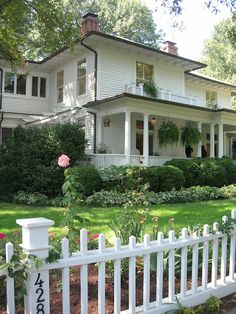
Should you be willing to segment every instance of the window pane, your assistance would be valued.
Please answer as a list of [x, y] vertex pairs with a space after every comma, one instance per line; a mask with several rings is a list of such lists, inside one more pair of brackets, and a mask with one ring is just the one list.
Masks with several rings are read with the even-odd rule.
[[153, 79], [153, 66], [151, 65], [146, 65], [145, 63], [144, 68], [144, 79], [150, 81], [154, 80]]
[[32, 96], [38, 96], [38, 77], [34, 77], [33, 75], [32, 80]]
[[142, 79], [143, 79], [143, 64], [138, 62], [136, 64], [136, 74], [137, 78]]
[[4, 91], [7, 93], [14, 93], [14, 91], [15, 77], [14, 73], [6, 72], [5, 75], [5, 82]]
[[26, 76], [24, 75], [18, 74], [17, 77], [17, 94], [21, 94], [25, 95], [26, 93]]
[[86, 61], [84, 60], [78, 63], [78, 77], [80, 77], [86, 75]]
[[61, 71], [57, 73], [57, 87], [60, 87], [64, 85], [64, 71]]
[[152, 81], [153, 79], [153, 66], [151, 65], [146, 64], [139, 62], [137, 62], [136, 65], [136, 83], [143, 83], [148, 81]]
[[40, 78], [40, 97], [46, 97], [46, 78]]
[[63, 101], [63, 87], [59, 87], [58, 90], [57, 99], [57, 103], [59, 103]]
[[78, 82], [78, 95], [80, 95], [86, 93], [86, 77], [83, 77], [79, 79]]
[[206, 103], [208, 107], [212, 108], [216, 106], [217, 106], [217, 92], [208, 90], [206, 92]]

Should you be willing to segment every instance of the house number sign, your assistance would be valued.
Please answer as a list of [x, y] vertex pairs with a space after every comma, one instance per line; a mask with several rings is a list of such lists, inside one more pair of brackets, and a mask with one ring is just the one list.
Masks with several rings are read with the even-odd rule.
[[41, 277], [41, 273], [38, 273], [37, 276], [37, 278], [34, 284], [35, 288], [36, 298], [36, 309], [35, 313], [38, 314], [45, 314], [45, 305], [44, 288], [44, 282]]

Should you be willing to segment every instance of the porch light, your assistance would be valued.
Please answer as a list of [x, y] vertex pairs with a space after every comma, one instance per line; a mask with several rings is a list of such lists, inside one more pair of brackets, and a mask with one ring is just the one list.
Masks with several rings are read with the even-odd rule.
[[153, 117], [150, 121], [151, 125], [154, 126], [157, 124], [157, 121], [155, 117]]
[[105, 120], [104, 118], [103, 124], [104, 122], [104, 127], [110, 127], [110, 119], [106, 118]]

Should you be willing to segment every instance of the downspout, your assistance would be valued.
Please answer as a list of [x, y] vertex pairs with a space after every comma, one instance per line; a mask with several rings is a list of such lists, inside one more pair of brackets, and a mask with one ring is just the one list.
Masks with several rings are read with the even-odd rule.
[[3, 76], [3, 70], [4, 69], [0, 68], [0, 145], [2, 142], [2, 124], [4, 113], [3, 115], [2, 104], [2, 92]]
[[[83, 46], [94, 53], [95, 57], [95, 73], [94, 78], [95, 76], [94, 93], [94, 99], [96, 102], [97, 98], [97, 74], [98, 56], [97, 51], [83, 43], [83, 38], [81, 41], [81, 45]], [[96, 113], [90, 111], [86, 111], [89, 113], [93, 115], [94, 117], [94, 142], [93, 153], [96, 154], [96, 153], [97, 139], [96, 141], [97, 133], [96, 129], [97, 121], [97, 117]]]

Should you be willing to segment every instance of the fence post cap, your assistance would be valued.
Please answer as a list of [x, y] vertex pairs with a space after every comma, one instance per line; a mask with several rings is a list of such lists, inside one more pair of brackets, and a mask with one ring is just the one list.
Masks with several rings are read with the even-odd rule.
[[34, 218], [22, 219], [18, 219], [17, 218], [16, 223], [25, 228], [34, 228], [45, 227], [49, 227], [53, 225], [54, 225], [54, 221], [43, 217], [38, 217], [40, 218]]

